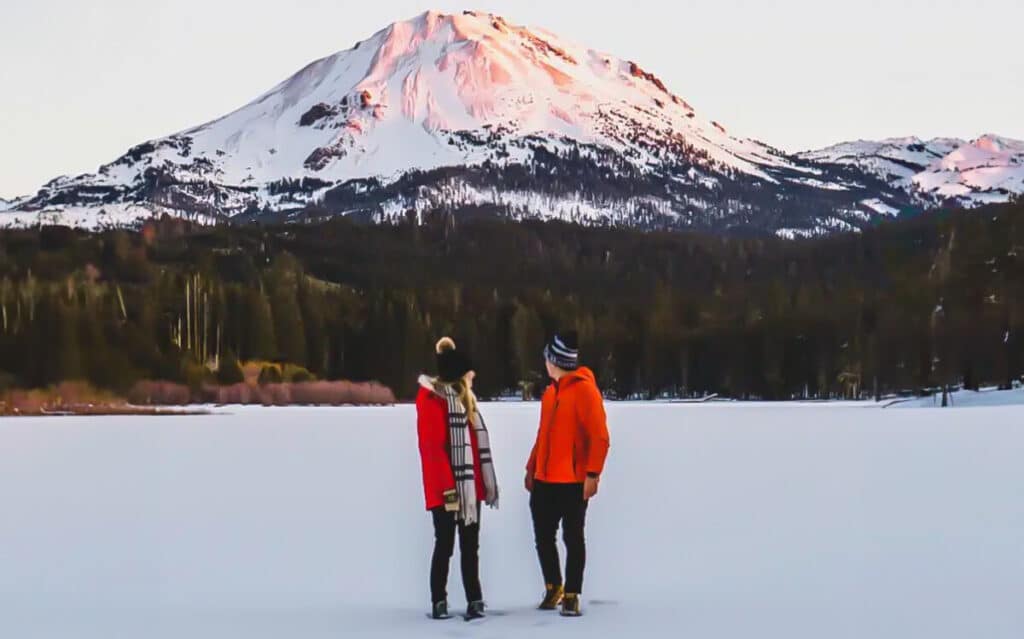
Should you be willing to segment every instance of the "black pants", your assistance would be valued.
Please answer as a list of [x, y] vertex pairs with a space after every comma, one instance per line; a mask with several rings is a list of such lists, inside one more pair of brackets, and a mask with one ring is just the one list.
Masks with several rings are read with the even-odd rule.
[[587, 503], [583, 498], [583, 484], [555, 484], [535, 481], [530, 500], [537, 552], [546, 584], [557, 586], [563, 584], [556, 538], [558, 527], [561, 522], [563, 539], [567, 550], [565, 591], [571, 593], [582, 593], [583, 578], [586, 556], [584, 531]]
[[479, 575], [479, 522], [469, 526], [457, 521], [456, 513], [446, 512], [442, 506], [431, 510], [435, 536], [435, 543], [432, 558], [430, 580], [432, 602], [436, 603], [447, 599], [447, 587], [450, 560], [454, 551], [456, 529], [458, 533], [461, 561], [461, 573], [467, 602], [482, 601], [482, 592]]

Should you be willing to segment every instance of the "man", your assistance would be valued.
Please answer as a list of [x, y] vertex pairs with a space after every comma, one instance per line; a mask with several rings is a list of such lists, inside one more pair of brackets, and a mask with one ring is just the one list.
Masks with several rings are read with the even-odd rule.
[[[530, 502], [537, 552], [546, 585], [546, 594], [539, 608], [543, 610], [555, 610], [561, 602], [563, 616], [579, 617], [582, 613], [580, 601], [586, 555], [584, 528], [588, 501], [596, 495], [610, 443], [602, 397], [591, 369], [579, 366], [577, 336], [573, 331], [553, 336], [544, 351], [547, 371], [552, 383], [544, 393], [539, 431], [526, 468], [525, 487], [531, 494]], [[560, 522], [567, 552], [566, 579], [563, 583], [556, 538]]]

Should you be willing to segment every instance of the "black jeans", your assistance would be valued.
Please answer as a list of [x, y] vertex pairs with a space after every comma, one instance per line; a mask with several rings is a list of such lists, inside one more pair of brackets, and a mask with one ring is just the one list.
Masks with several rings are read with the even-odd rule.
[[581, 594], [586, 557], [585, 537], [584, 532], [587, 503], [583, 498], [583, 483], [557, 484], [535, 481], [530, 500], [537, 552], [546, 584], [557, 586], [563, 583], [556, 537], [559, 526], [561, 522], [563, 539], [567, 550], [565, 592]]
[[446, 512], [442, 506], [430, 511], [433, 518], [435, 541], [431, 565], [430, 582], [432, 602], [436, 603], [447, 599], [447, 587], [450, 560], [454, 552], [455, 536], [458, 529], [462, 577], [467, 603], [482, 600], [482, 592], [479, 575], [479, 522], [469, 526], [456, 520], [456, 513]]

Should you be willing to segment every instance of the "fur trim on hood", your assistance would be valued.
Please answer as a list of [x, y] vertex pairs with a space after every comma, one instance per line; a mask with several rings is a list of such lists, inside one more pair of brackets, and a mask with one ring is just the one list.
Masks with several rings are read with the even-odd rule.
[[438, 393], [434, 384], [434, 378], [425, 374], [421, 374], [418, 379], [418, 382], [421, 387], [431, 392]]

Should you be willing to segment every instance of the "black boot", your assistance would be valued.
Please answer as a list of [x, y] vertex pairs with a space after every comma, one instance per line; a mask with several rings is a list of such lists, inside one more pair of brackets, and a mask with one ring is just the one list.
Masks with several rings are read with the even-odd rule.
[[465, 620], [479, 619], [485, 617], [484, 611], [485, 609], [485, 605], [483, 601], [475, 601], [468, 604]]
[[451, 617], [448, 611], [448, 605], [447, 601], [433, 602], [432, 611], [432, 618], [436, 620], [441, 620], [450, 619]]

